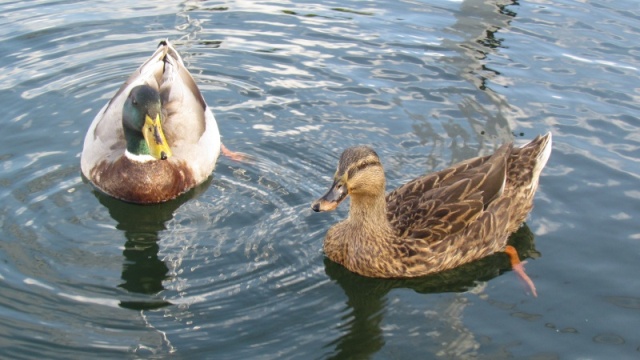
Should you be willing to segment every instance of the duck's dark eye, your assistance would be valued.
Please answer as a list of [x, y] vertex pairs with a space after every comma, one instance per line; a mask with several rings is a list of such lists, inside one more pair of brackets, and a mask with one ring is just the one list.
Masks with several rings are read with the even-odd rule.
[[132, 92], [131, 92], [128, 97], [130, 100], [132, 105], [138, 105], [138, 102], [134, 93]]

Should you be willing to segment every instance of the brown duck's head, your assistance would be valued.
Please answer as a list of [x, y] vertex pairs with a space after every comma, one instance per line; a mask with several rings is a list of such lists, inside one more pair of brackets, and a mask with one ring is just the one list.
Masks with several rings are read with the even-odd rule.
[[159, 160], [165, 160], [171, 157], [172, 153], [164, 134], [162, 124], [161, 100], [158, 91], [148, 85], [140, 85], [132, 89], [124, 104], [122, 114], [123, 127], [128, 151], [133, 154], [138, 155], [150, 155]]
[[384, 196], [385, 186], [385, 178], [383, 168], [378, 156], [374, 150], [366, 146], [348, 147], [341, 155], [335, 175], [333, 183], [328, 192], [312, 204], [312, 209], [317, 212], [334, 210], [349, 194], [353, 197]]

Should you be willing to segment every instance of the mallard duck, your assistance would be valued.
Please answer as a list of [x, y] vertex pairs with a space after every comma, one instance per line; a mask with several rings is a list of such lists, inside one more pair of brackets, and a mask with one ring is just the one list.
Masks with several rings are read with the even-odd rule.
[[317, 212], [334, 210], [347, 196], [351, 196], [349, 217], [329, 229], [324, 240], [324, 252], [328, 258], [363, 276], [382, 278], [404, 278], [421, 276], [453, 268], [506, 249], [508, 236], [518, 229], [531, 209], [540, 174], [551, 154], [552, 136], [548, 133], [519, 148], [510, 143], [502, 146], [492, 155], [469, 159], [444, 170], [414, 179], [385, 195], [385, 175], [379, 158], [374, 150], [366, 146], [349, 147], [341, 155], [332, 185], [327, 193], [312, 204], [312, 209]]
[[206, 180], [212, 172], [221, 151], [228, 152], [220, 140], [220, 135], [215, 118], [179, 54], [167, 40], [161, 42], [153, 55], [133, 73], [95, 117], [85, 137], [81, 160], [81, 169], [84, 176], [103, 192], [118, 199], [136, 203], [157, 203], [173, 199]]

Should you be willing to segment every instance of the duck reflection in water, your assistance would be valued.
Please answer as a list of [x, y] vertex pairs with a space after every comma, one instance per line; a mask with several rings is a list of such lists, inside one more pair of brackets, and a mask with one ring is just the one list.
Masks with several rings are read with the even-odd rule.
[[[476, 261], [447, 271], [423, 277], [403, 279], [379, 279], [360, 276], [325, 257], [324, 261], [326, 274], [343, 289], [347, 297], [346, 306], [349, 313], [348, 318], [337, 327], [343, 335], [325, 346], [330, 348], [328, 359], [352, 359], [369, 358], [383, 348], [385, 341], [382, 327], [389, 294], [393, 289], [411, 289], [419, 293], [475, 292], [481, 290], [486, 282], [512, 270], [512, 265], [508, 253], [497, 253]], [[433, 353], [443, 353], [447, 357], [457, 358], [466, 354], [478, 345], [474, 335], [462, 322], [462, 312], [468, 303], [467, 296], [461, 296], [453, 299], [447, 298], [446, 304], [437, 303], [432, 312], [438, 318], [429, 320], [433, 325], [435, 337]], [[534, 259], [540, 257], [540, 253], [535, 249], [534, 235], [525, 222], [509, 239], [509, 245], [513, 246], [521, 257]], [[441, 347], [444, 343], [448, 344], [445, 348]], [[423, 345], [425, 339], [421, 337]]]
[[154, 205], [142, 205], [124, 202], [106, 195], [95, 189], [94, 194], [102, 205], [107, 208], [111, 216], [117, 223], [116, 228], [124, 232], [126, 240], [123, 252], [124, 259], [121, 277], [123, 281], [119, 286], [134, 295], [138, 294], [149, 295], [139, 299], [135, 298], [120, 301], [121, 307], [139, 310], [157, 309], [172, 304], [164, 299], [154, 297], [164, 290], [163, 282], [169, 278], [169, 268], [158, 256], [159, 249], [160, 233], [166, 229], [166, 223], [172, 219], [176, 210], [185, 202], [196, 197], [208, 188], [212, 178], [174, 200]]

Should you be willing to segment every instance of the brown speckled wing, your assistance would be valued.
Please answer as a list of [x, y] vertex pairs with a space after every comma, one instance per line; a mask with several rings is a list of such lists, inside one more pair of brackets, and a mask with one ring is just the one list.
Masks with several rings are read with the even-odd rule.
[[507, 159], [513, 147], [509, 144], [501, 147], [494, 155], [472, 159], [458, 164], [448, 169], [416, 179], [395, 190], [387, 195], [387, 209], [388, 217], [398, 236], [420, 239], [430, 242], [438, 241], [448, 236], [455, 234], [464, 229], [472, 222], [482, 215], [488, 204], [501, 194], [504, 188], [506, 173]]

